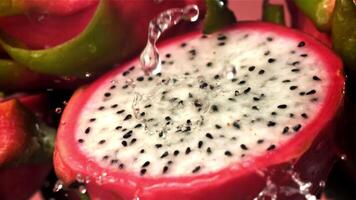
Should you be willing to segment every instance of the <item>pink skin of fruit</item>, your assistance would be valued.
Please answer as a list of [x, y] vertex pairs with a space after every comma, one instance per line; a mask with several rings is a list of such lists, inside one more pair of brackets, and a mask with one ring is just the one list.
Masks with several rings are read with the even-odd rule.
[[[180, 199], [200, 199], [204, 200], [217, 199], [251, 199], [255, 197], [265, 188], [267, 179], [261, 172], [269, 174], [272, 182], [279, 186], [297, 186], [285, 170], [294, 165], [294, 171], [299, 174], [301, 179], [314, 183], [309, 192], [314, 194], [320, 191], [319, 182], [325, 179], [332, 165], [335, 154], [333, 146], [333, 135], [336, 115], [343, 103], [344, 81], [341, 60], [329, 49], [305, 34], [276, 25], [256, 22], [239, 23], [239, 24], [229, 29], [258, 29], [267, 31], [273, 29], [288, 37], [305, 41], [311, 49], [319, 53], [320, 60], [325, 64], [327, 73], [331, 76], [330, 85], [327, 91], [325, 103], [320, 111], [319, 115], [294, 138], [281, 145], [278, 149], [255, 158], [250, 165], [228, 167], [213, 173], [197, 175], [193, 177], [188, 176], [180, 177], [161, 177], [157, 178], [141, 177], [120, 171], [114, 172], [102, 167], [81, 152], [75, 138], [76, 124], [80, 115], [82, 107], [98, 87], [110, 80], [114, 76], [123, 72], [131, 66], [130, 62], [113, 70], [86, 88], [79, 89], [71, 99], [64, 112], [57, 136], [55, 147], [54, 162], [56, 172], [60, 179], [68, 184], [75, 180], [78, 174], [84, 177], [90, 177], [90, 182], [86, 185], [92, 199], [122, 199], [126, 200], [138, 197], [143, 200]], [[176, 39], [165, 42], [161, 46], [168, 45], [201, 33], [192, 33]], [[278, 191], [279, 199], [291, 199], [291, 196], [287, 197]], [[95, 180], [102, 173], [106, 174], [98, 184]]]
[[[96, 8], [97, 0], [78, 0], [74, 1], [64, 0], [57, 1], [45, 0], [30, 0], [29, 3], [44, 7], [37, 12], [31, 13], [26, 15], [10, 16], [0, 18], [0, 29], [11, 36], [27, 45], [30, 49], [42, 49], [52, 47], [65, 42], [77, 35], [84, 29], [90, 20]], [[147, 36], [147, 31], [143, 31], [142, 27], [148, 27], [149, 21], [155, 17], [161, 12], [170, 8], [181, 7], [193, 3], [198, 5], [203, 15], [204, 11], [204, 0], [175, 0], [163, 1], [160, 3], [156, 3], [152, 0], [148, 1], [137, 1], [113, 0], [113, 3], [121, 17], [126, 21], [135, 21], [135, 25], [131, 27], [124, 27], [131, 29], [137, 40], [138, 47], [144, 47]], [[182, 32], [187, 30], [187, 25], [173, 32]], [[42, 10], [48, 10], [44, 15]], [[55, 14], [63, 12], [60, 16]]]

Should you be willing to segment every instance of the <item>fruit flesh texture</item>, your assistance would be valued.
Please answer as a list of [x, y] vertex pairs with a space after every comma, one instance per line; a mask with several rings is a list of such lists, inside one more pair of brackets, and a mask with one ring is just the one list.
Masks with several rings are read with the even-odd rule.
[[[331, 84], [325, 90], [329, 92], [332, 91], [337, 95], [331, 96], [326, 94], [325, 106], [321, 109], [320, 114], [326, 116], [322, 119], [313, 120], [312, 126], [306, 126], [304, 130], [294, 139], [289, 141], [266, 156], [257, 157], [251, 165], [245, 166], [237, 169], [233, 167], [224, 169], [215, 173], [205, 174], [194, 177], [188, 177], [166, 178], [162, 177], [155, 179], [137, 177], [136, 175], [113, 170], [106, 175], [107, 177], [101, 184], [97, 185], [93, 182], [87, 186], [92, 189], [92, 197], [99, 194], [93, 190], [127, 199], [137, 195], [145, 199], [151, 199], [159, 196], [163, 199], [168, 198], [170, 192], [177, 192], [177, 199], [185, 198], [210, 199], [214, 199], [215, 195], [221, 195], [229, 199], [237, 198], [238, 191], [245, 197], [251, 197], [257, 194], [265, 184], [266, 178], [257, 174], [255, 169], [282, 170], [280, 166], [274, 164], [291, 162], [299, 166], [297, 161], [304, 152], [307, 161], [312, 157], [314, 148], [306, 152], [312, 143], [317, 144], [321, 141], [326, 140], [323, 136], [330, 135], [322, 131], [330, 121], [338, 108], [341, 101], [342, 95], [343, 80], [341, 72], [341, 64], [340, 60], [324, 47], [307, 37], [298, 33], [276, 26], [263, 24], [252, 24], [240, 25], [240, 28], [259, 28], [266, 31], [272, 28], [292, 38], [303, 38], [315, 51], [320, 53], [320, 57], [324, 64]], [[78, 129], [75, 121], [81, 112], [81, 108], [71, 106], [72, 104], [79, 105], [86, 103], [87, 99], [91, 97], [92, 93], [106, 81], [111, 80], [115, 73], [113, 72], [100, 80], [85, 90], [79, 91], [65, 111], [63, 121], [65, 125], [61, 126], [57, 140], [56, 147], [55, 160], [56, 170], [59, 176], [67, 182], [72, 181], [76, 173], [92, 176], [93, 171], [100, 175], [103, 172], [107, 173], [107, 168], [102, 167], [92, 160], [88, 160], [88, 157], [80, 152], [76, 139], [64, 134]], [[328, 169], [326, 166], [317, 165], [316, 169], [320, 169], [320, 173], [315, 179], [321, 179]], [[186, 184], [190, 185], [189, 190], [184, 190]], [[85, 163], [86, 169], [80, 167]], [[305, 164], [299, 168], [305, 169]], [[122, 73], [122, 69], [115, 72]], [[132, 65], [128, 64], [126, 70]], [[65, 149], [64, 146], [71, 146]], [[211, 184], [203, 183], [207, 181]], [[240, 181], [245, 182], [242, 185]], [[70, 153], [71, 157], [67, 157]], [[252, 189], [251, 185], [255, 185]]]
[[122, 163], [128, 171], [138, 174], [143, 173], [152, 176], [180, 176], [214, 172], [238, 162], [247, 160], [273, 150], [292, 138], [313, 120], [325, 102], [325, 89], [330, 83], [321, 63], [315, 53], [308, 50], [308, 45], [299, 47], [300, 41], [289, 39], [272, 32], [262, 33], [258, 31], [247, 30], [210, 35], [205, 38], [198, 37], [181, 42], [187, 45], [182, 48], [180, 43], [160, 50], [162, 59], [161, 75], [151, 76], [152, 80], [139, 69], [139, 63], [132, 63], [136, 68], [125, 72], [126, 76], [119, 74], [111, 80], [114, 84], [102, 85], [84, 107], [76, 132], [76, 137], [83, 153], [112, 169], [122, 168]]

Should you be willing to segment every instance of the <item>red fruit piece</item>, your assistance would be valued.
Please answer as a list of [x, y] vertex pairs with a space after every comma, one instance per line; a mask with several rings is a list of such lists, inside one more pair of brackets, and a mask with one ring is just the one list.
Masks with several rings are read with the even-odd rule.
[[[312, 38], [300, 32], [273, 24], [252, 22], [239, 24], [228, 29], [207, 36], [200, 33], [194, 33], [168, 41], [160, 46], [161, 72], [148, 76], [142, 72], [137, 58], [113, 70], [86, 88], [78, 90], [68, 104], [62, 117], [55, 145], [54, 162], [57, 175], [67, 184], [76, 180], [78, 176], [86, 178], [89, 195], [94, 199], [187, 199], [252, 199], [258, 196], [276, 195], [280, 199], [301, 199], [305, 194], [316, 195], [321, 188], [319, 182], [325, 180], [334, 160], [335, 152], [333, 146], [334, 120], [343, 100], [344, 80], [341, 61], [331, 50]], [[312, 185], [303, 190], [307, 182]]]

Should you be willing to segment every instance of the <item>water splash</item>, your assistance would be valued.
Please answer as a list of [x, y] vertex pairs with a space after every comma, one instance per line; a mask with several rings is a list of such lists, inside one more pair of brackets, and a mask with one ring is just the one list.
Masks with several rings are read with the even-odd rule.
[[199, 15], [199, 11], [198, 6], [194, 5], [189, 5], [181, 9], [177, 8], [170, 9], [160, 13], [158, 17], [150, 21], [148, 29], [148, 38], [146, 46], [141, 54], [140, 58], [141, 64], [143, 71], [147, 74], [152, 74], [150, 73], [156, 74], [161, 70], [159, 54], [156, 45], [157, 40], [159, 39], [162, 33], [182, 20], [187, 21], [193, 22], [197, 20]]

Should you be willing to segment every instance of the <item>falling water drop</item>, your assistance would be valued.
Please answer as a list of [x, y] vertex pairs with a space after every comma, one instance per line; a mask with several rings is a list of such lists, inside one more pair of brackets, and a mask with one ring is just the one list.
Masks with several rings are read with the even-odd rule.
[[53, 192], [58, 192], [63, 189], [63, 181], [59, 180], [55, 183], [53, 190]]
[[162, 33], [182, 20], [189, 21], [193, 22], [197, 20], [199, 15], [199, 11], [198, 6], [194, 5], [188, 5], [182, 9], [178, 8], [169, 9], [163, 12], [156, 18], [150, 21], [148, 29], [148, 38], [147, 43], [145, 48], [141, 54], [140, 59], [143, 71], [147, 74], [156, 73], [160, 72], [160, 60], [158, 52], [156, 45], [157, 40], [159, 39]]
[[57, 114], [61, 114], [62, 110], [62, 108], [58, 107], [54, 109], [56, 110], [55, 111]]

